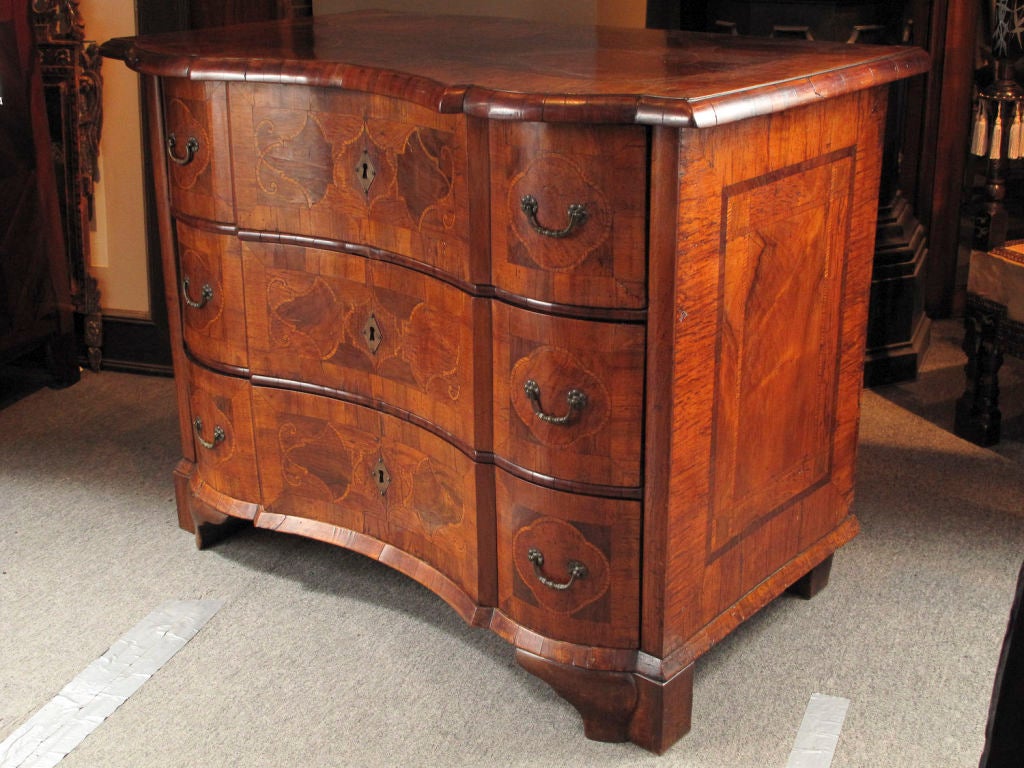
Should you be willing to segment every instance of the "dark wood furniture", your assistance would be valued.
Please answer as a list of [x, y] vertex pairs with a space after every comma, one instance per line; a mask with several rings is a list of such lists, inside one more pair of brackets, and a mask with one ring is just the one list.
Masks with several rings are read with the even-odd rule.
[[158, 199], [179, 391], [183, 458], [175, 474], [180, 521], [204, 546], [238, 519], [331, 542], [377, 558], [437, 592], [470, 624], [489, 628], [514, 645], [519, 663], [551, 684], [582, 713], [587, 735], [663, 751], [689, 729], [694, 660], [792, 584], [808, 595], [824, 585], [833, 552], [857, 533], [850, 508], [869, 285], [888, 83], [924, 70], [925, 55], [909, 48], [725, 39], [695, 34], [369, 12], [111, 43], [108, 50], [145, 75]]
[[79, 379], [74, 343], [73, 324], [56, 183], [51, 160], [46, 111], [27, 0], [0, 0], [0, 363], [7, 363], [39, 350], [45, 352], [46, 363], [57, 385], [68, 385]]
[[978, 768], [1018, 768], [1024, 753], [1024, 618], [1024, 565], [1018, 575], [1016, 591], [1011, 610], [996, 672], [986, 732], [986, 741]]
[[90, 253], [89, 230], [93, 215], [93, 188], [99, 174], [97, 165], [102, 118], [102, 96], [101, 57], [96, 43], [86, 39], [84, 22], [80, 13], [78, 0], [36, 0], [32, 5], [37, 49], [40, 55], [42, 80], [48, 120], [52, 159], [56, 174], [70, 294], [81, 329], [80, 336], [89, 367], [96, 372], [100, 369], [102, 356], [103, 326], [98, 283], [88, 270]]

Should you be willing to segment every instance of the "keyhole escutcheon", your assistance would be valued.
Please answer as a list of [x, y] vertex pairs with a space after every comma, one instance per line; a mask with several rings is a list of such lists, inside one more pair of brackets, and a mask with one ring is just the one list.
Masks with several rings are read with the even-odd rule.
[[358, 182], [364, 194], [367, 194], [370, 187], [376, 175], [376, 170], [368, 151], [364, 149], [355, 168]]

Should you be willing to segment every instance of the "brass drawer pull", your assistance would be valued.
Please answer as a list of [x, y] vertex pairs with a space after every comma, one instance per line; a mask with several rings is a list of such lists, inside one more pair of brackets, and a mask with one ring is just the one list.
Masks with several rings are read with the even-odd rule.
[[190, 290], [190, 279], [186, 277], [182, 281], [183, 296], [185, 303], [190, 307], [197, 309], [201, 309], [213, 298], [214, 292], [212, 288], [209, 284], [204, 284], [201, 290], [201, 295], [198, 301], [191, 298], [189, 294]]
[[588, 570], [584, 564], [575, 560], [568, 560], [567, 566], [570, 576], [568, 581], [563, 583], [553, 581], [543, 574], [541, 569], [544, 563], [544, 557], [541, 551], [535, 548], [529, 548], [527, 556], [533, 566], [536, 577], [543, 585], [554, 590], [563, 591], [569, 589], [577, 579], [587, 578]]
[[579, 389], [570, 389], [566, 397], [570, 411], [563, 416], [557, 417], [543, 412], [540, 402], [540, 387], [534, 379], [528, 379], [524, 385], [524, 391], [527, 397], [531, 402], [534, 412], [542, 420], [553, 425], [564, 425], [570, 423], [576, 414], [587, 405], [587, 395]]
[[193, 427], [197, 439], [204, 448], [213, 450], [219, 443], [224, 441], [226, 437], [225, 430], [220, 426], [215, 426], [213, 433], [213, 441], [205, 440], [202, 435], [203, 425], [201, 418], [197, 417], [193, 421]]
[[554, 238], [564, 238], [570, 235], [575, 229], [586, 221], [588, 215], [585, 204], [575, 203], [569, 205], [567, 210], [568, 218], [568, 224], [562, 230], [555, 230], [544, 227], [539, 223], [537, 216], [539, 205], [537, 199], [528, 194], [521, 197], [521, 207], [533, 229], [541, 235]]
[[190, 136], [187, 140], [185, 146], [185, 153], [182, 157], [175, 154], [175, 150], [177, 142], [175, 134], [171, 133], [167, 138], [166, 143], [168, 155], [172, 161], [179, 165], [186, 166], [193, 160], [195, 154], [199, 149], [199, 143], [197, 138]]

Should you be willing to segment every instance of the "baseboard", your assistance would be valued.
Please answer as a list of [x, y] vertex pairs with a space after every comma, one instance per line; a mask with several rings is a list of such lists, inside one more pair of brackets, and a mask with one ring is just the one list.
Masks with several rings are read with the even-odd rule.
[[[100, 369], [105, 370], [171, 376], [173, 371], [169, 339], [167, 333], [150, 320], [104, 316], [102, 323], [102, 344], [100, 348]], [[79, 358], [84, 366], [89, 366], [87, 350], [83, 347], [79, 350]], [[82, 339], [80, 328], [77, 337]], [[76, 321], [81, 322], [82, 318], [77, 316]]]

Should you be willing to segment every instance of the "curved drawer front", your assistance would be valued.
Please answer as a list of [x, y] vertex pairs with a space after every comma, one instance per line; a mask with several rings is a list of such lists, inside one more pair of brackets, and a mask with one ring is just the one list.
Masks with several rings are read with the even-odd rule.
[[639, 642], [640, 571], [639, 567], [641, 503], [584, 496], [545, 489], [496, 470], [496, 481], [499, 608], [513, 620], [547, 637], [596, 646], [634, 648]]
[[231, 195], [232, 185], [226, 87], [224, 83], [170, 79], [164, 79], [164, 148], [169, 178], [171, 202], [174, 212], [222, 222], [231, 222], [234, 218], [234, 203]]
[[244, 294], [239, 241], [233, 237], [193, 228], [178, 221], [177, 225], [179, 262], [178, 285], [183, 332], [186, 346], [193, 355], [205, 362], [247, 368]]
[[440, 114], [394, 99], [329, 89], [251, 84], [231, 84], [232, 134], [237, 144], [233, 160], [240, 227], [327, 238], [379, 248], [446, 271], [459, 279], [469, 280], [469, 200], [466, 122], [460, 117]]
[[490, 134], [493, 268], [495, 284], [509, 292], [546, 302], [597, 307], [638, 308], [646, 307], [646, 129], [636, 126], [590, 126], [492, 121]]
[[641, 486], [641, 441], [645, 329], [641, 325], [575, 320], [527, 311], [494, 301], [493, 312], [494, 378], [494, 442], [496, 455], [528, 471], [563, 480], [624, 487]]
[[467, 448], [487, 448], [479, 443], [488, 432], [477, 425], [489, 423], [489, 413], [478, 418], [473, 405], [478, 363], [473, 315], [487, 312], [484, 301], [440, 281], [396, 265], [319, 249], [254, 243], [242, 243], [251, 365], [253, 373], [305, 382], [345, 392], [404, 411], [431, 422], [463, 442]]
[[477, 487], [480, 468], [448, 443], [415, 426], [370, 409], [314, 395], [253, 386], [253, 397], [264, 508], [273, 513], [313, 520], [366, 534], [420, 559], [447, 576], [476, 601], [479, 597], [477, 522]]
[[217, 491], [238, 500], [259, 503], [259, 485], [257, 477], [250, 388], [247, 380], [216, 374], [191, 363], [187, 368], [190, 416], [199, 475], [201, 479]]

